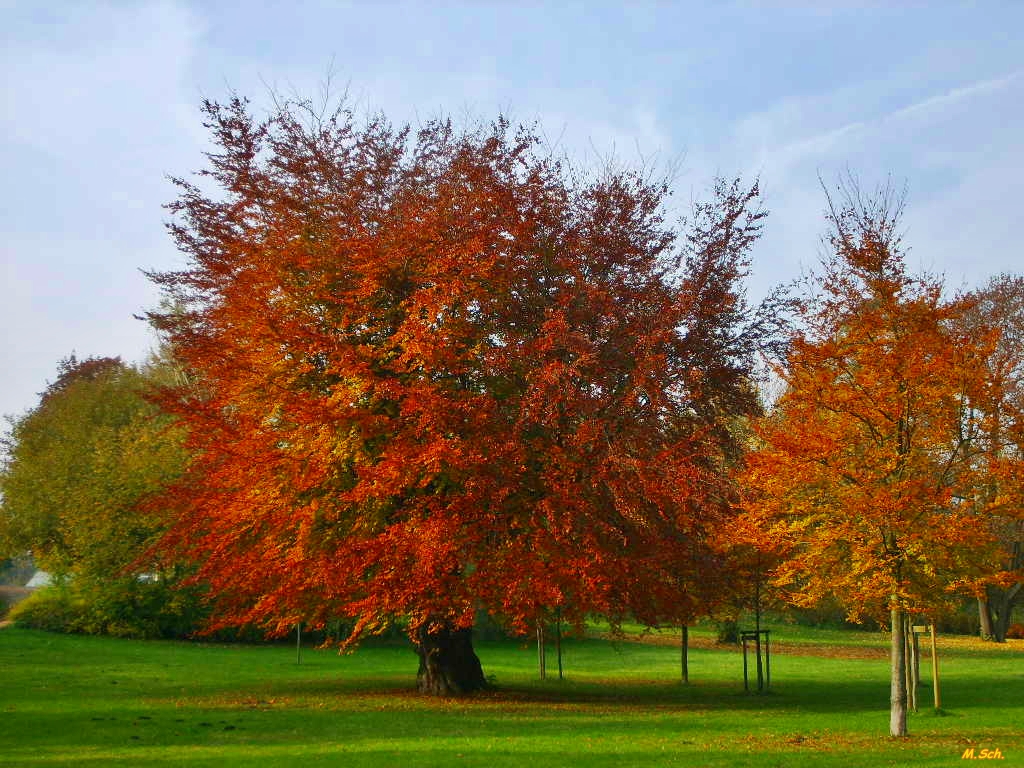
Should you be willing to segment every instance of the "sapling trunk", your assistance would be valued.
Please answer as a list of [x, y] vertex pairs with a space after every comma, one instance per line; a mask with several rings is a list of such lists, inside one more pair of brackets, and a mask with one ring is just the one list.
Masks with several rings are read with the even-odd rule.
[[683, 684], [689, 684], [688, 661], [688, 627], [685, 623], [681, 625], [681, 679]]
[[890, 735], [896, 737], [903, 737], [907, 735], [907, 702], [905, 636], [905, 626], [902, 608], [894, 607], [891, 611], [891, 684]]

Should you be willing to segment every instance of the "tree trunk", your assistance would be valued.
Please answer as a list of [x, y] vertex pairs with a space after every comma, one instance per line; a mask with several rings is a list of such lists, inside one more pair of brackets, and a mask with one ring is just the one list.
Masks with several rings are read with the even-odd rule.
[[1013, 603], [1004, 597], [1002, 603], [999, 607], [993, 626], [994, 631], [992, 636], [995, 641], [999, 643], [1005, 643], [1007, 638], [1007, 634], [1013, 609]]
[[980, 635], [983, 640], [990, 640], [994, 639], [994, 635], [991, 611], [987, 597], [978, 597], [979, 624]]
[[558, 670], [558, 676], [559, 680], [563, 680], [563, 666], [561, 641], [562, 637], [561, 628], [560, 608], [558, 614], [556, 621], [556, 647]]
[[989, 639], [1002, 643], [1006, 642], [1006, 637], [1010, 624], [1013, 610], [1021, 593], [1024, 583], [1018, 582], [1007, 589], [989, 587], [986, 603], [989, 618], [990, 634]]
[[688, 627], [684, 622], [681, 626], [681, 679], [683, 684], [689, 684], [688, 661]]
[[429, 633], [424, 626], [417, 632], [415, 642], [420, 662], [416, 681], [419, 692], [437, 696], [457, 696], [471, 693], [488, 687], [480, 662], [473, 649], [471, 628], [455, 629], [445, 624]]
[[892, 608], [891, 613], [891, 686], [890, 735], [896, 737], [903, 737], [907, 735], [907, 696], [906, 673], [905, 632], [904, 614], [901, 608]]

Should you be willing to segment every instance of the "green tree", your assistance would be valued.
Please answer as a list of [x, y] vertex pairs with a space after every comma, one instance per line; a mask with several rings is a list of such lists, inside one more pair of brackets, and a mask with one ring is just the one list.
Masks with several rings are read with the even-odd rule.
[[159, 360], [139, 368], [124, 365], [118, 358], [91, 358], [80, 361], [73, 356], [60, 363], [56, 381], [48, 386], [37, 407], [14, 421], [5, 442], [5, 457], [0, 473], [0, 555], [7, 557], [30, 551], [40, 567], [53, 573], [84, 609], [74, 629], [129, 634], [162, 634], [156, 615], [173, 605], [172, 613], [184, 607], [185, 598], [168, 592], [181, 568], [136, 563], [162, 529], [161, 521], [140, 510], [137, 503], [181, 474], [187, 455], [174, 422], [143, 396], [154, 381], [169, 376], [170, 364]]

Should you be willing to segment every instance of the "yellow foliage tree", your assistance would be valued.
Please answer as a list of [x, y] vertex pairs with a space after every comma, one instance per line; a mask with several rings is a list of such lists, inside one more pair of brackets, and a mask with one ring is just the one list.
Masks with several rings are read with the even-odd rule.
[[936, 610], [983, 573], [983, 562], [996, 545], [990, 524], [990, 509], [979, 492], [986, 480], [977, 458], [987, 416], [972, 402], [984, 385], [985, 361], [997, 340], [995, 334], [959, 333], [953, 319], [965, 313], [967, 299], [945, 301], [940, 281], [908, 274], [896, 230], [902, 205], [886, 190], [867, 200], [849, 186], [842, 207], [830, 206], [830, 251], [820, 272], [809, 278], [797, 311], [800, 329], [792, 338], [787, 359], [776, 369], [786, 387], [774, 409], [758, 427], [758, 444], [746, 462], [746, 530], [757, 532], [759, 546], [779, 559], [773, 578], [794, 603], [811, 605], [826, 597], [838, 597], [852, 617], [871, 615], [890, 622], [892, 633], [890, 733], [902, 737], [907, 731], [904, 636], [906, 614]]

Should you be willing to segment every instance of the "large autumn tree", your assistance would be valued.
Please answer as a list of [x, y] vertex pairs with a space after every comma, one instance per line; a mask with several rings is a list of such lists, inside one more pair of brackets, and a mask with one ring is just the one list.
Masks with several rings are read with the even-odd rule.
[[959, 332], [955, 319], [968, 310], [965, 300], [945, 300], [940, 281], [908, 272], [898, 233], [901, 202], [886, 188], [870, 198], [849, 184], [838, 205], [830, 206], [831, 231], [821, 270], [809, 277], [797, 310], [798, 329], [792, 337], [788, 357], [776, 368], [785, 390], [758, 430], [758, 444], [747, 460], [748, 525], [761, 533], [763, 550], [776, 559], [775, 580], [797, 604], [813, 604], [826, 597], [838, 597], [852, 617], [874, 616], [889, 623], [892, 633], [890, 733], [906, 735], [907, 701], [903, 628], [907, 614], [935, 611], [978, 572], [978, 553], [993, 551], [989, 509], [978, 498], [980, 485], [977, 439], [985, 428], [985, 416], [972, 403], [984, 385], [984, 361], [994, 346], [995, 335]]
[[700, 585], [696, 570], [711, 563], [710, 539], [724, 509], [721, 470], [732, 441], [726, 420], [755, 406], [749, 385], [750, 343], [741, 291], [746, 253], [760, 228], [755, 189], [720, 183], [713, 202], [700, 208], [687, 238], [679, 242], [663, 220], [664, 188], [633, 172], [608, 172], [585, 184], [540, 150], [536, 135], [503, 122], [459, 131], [446, 121], [431, 121], [414, 133], [377, 118], [357, 124], [344, 109], [328, 115], [288, 102], [260, 121], [238, 100], [204, 107], [215, 146], [199, 184], [181, 180], [171, 230], [189, 265], [180, 271], [152, 275], [178, 309], [150, 316], [197, 379], [194, 389], [167, 389], [163, 403], [187, 424], [196, 461], [163, 502], [178, 520], [163, 546], [201, 565], [199, 576], [216, 594], [218, 624], [257, 624], [272, 634], [346, 617], [355, 624], [350, 643], [395, 621], [404, 623], [420, 654], [419, 687], [434, 694], [468, 692], [486, 685], [469, 636], [476, 612], [485, 610], [519, 633], [557, 612], [571, 622], [593, 613], [655, 622], [696, 610], [685, 585]]

